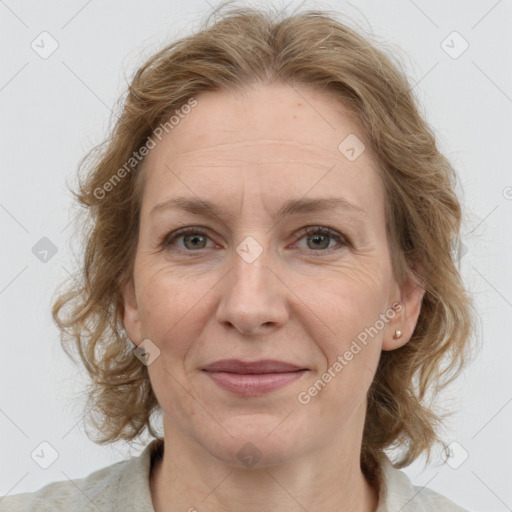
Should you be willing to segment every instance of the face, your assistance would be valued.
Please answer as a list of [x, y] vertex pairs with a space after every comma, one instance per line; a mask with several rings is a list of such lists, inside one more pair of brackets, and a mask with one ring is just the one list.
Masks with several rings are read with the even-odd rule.
[[[141, 209], [139, 237], [132, 282], [125, 290], [125, 328], [135, 345], [149, 339], [148, 351], [160, 354], [148, 366], [151, 382], [164, 416], [165, 433], [174, 432], [196, 448], [226, 462], [241, 465], [240, 451], [248, 441], [257, 448], [261, 463], [274, 464], [338, 442], [360, 442], [366, 407], [366, 394], [374, 376], [381, 351], [397, 348], [409, 340], [417, 319], [421, 296], [397, 285], [392, 271], [384, 218], [384, 190], [363, 132], [331, 95], [319, 90], [276, 84], [249, 88], [246, 93], [208, 92], [196, 97], [197, 106], [152, 149], [144, 161], [145, 182]], [[274, 374], [243, 376], [237, 366], [205, 372], [206, 366], [227, 359], [248, 362], [271, 360], [293, 364], [302, 371], [293, 372], [267, 366]], [[396, 328], [402, 331], [401, 339], [392, 339]], [[401, 302], [397, 311], [390, 309], [395, 301]]]

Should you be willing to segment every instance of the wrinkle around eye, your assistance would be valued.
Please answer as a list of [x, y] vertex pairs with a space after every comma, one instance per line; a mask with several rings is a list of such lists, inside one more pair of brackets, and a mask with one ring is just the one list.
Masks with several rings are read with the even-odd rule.
[[[319, 257], [328, 256], [346, 249], [352, 247], [352, 243], [344, 234], [326, 226], [309, 226], [302, 228], [302, 232], [295, 235], [295, 241], [287, 246], [291, 250], [296, 250], [301, 251], [306, 255], [311, 255], [315, 257]], [[206, 230], [185, 227], [176, 230], [164, 235], [159, 243], [161, 250], [168, 250], [189, 256], [200, 255], [205, 251], [214, 248], [216, 243], [210, 236]], [[209, 240], [214, 246], [210, 246], [193, 248], [180, 247], [177, 245], [179, 241], [185, 242], [185, 237], [195, 235], [206, 240], [207, 245]], [[315, 248], [303, 247], [298, 246], [303, 240], [307, 244], [308, 237], [316, 237], [314, 236], [327, 237], [329, 240], [328, 246]], [[334, 245], [329, 247], [333, 241]]]
[[[365, 225], [361, 226], [359, 222], [352, 222], [348, 221], [343, 224], [321, 216], [320, 219], [316, 218], [314, 223], [308, 222], [304, 219], [299, 225], [294, 218], [293, 224], [299, 227], [293, 228], [280, 227], [283, 245], [287, 251], [297, 250], [306, 254], [333, 252], [350, 249], [356, 254], [365, 254], [375, 243]], [[171, 253], [175, 248], [177, 255], [181, 250], [181, 254], [201, 254], [207, 250], [228, 248], [229, 244], [224, 242], [225, 238], [232, 236], [222, 228], [219, 236], [216, 229], [212, 229], [204, 225], [200, 225], [179, 221], [172, 229], [161, 225], [151, 242], [151, 246], [157, 248], [157, 253], [166, 250]], [[335, 240], [337, 245], [326, 248], [309, 248], [304, 245], [308, 236], [314, 236], [316, 233], [329, 236], [331, 240]], [[177, 244], [184, 245], [184, 236], [194, 234], [206, 238], [204, 247], [189, 248], [183, 247], [177, 247]], [[291, 225], [292, 220], [286, 223]]]

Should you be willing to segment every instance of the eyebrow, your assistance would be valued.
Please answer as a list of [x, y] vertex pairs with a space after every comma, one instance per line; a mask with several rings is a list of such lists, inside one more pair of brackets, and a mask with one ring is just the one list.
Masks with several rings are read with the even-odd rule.
[[[274, 215], [276, 220], [280, 220], [288, 216], [307, 213], [314, 213], [331, 210], [342, 210], [348, 212], [365, 214], [365, 211], [360, 207], [340, 197], [322, 197], [320, 198], [307, 198], [293, 199], [286, 201]], [[150, 215], [166, 209], [180, 209], [193, 214], [205, 216], [221, 218], [222, 214], [221, 208], [214, 204], [208, 201], [195, 198], [185, 197], [176, 197], [158, 204], [150, 210]]]

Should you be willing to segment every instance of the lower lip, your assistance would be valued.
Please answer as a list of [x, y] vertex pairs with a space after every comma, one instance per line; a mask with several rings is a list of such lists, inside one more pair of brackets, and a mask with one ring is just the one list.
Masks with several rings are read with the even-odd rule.
[[243, 396], [260, 396], [264, 394], [281, 388], [299, 379], [307, 370], [279, 373], [253, 374], [240, 374], [224, 372], [206, 372], [208, 376], [222, 388], [235, 394]]

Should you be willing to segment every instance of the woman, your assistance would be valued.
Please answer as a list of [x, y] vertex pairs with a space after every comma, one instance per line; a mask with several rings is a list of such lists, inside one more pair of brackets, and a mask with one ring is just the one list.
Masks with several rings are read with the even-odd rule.
[[[312, 11], [287, 17], [268, 11], [230, 7], [221, 19], [155, 54], [134, 76], [120, 119], [98, 159], [92, 161], [76, 196], [88, 211], [82, 282], [61, 295], [52, 311], [66, 341], [71, 340], [92, 379], [91, 419], [102, 443], [135, 439], [147, 428], [155, 438], [138, 457], [106, 467], [77, 482], [55, 482], [38, 491], [2, 498], [0, 510], [209, 511], [245, 510], [377, 512], [444, 510], [464, 510], [437, 493], [415, 487], [400, 470], [437, 444], [440, 417], [423, 402], [427, 393], [439, 391], [461, 371], [466, 360], [472, 329], [472, 304], [460, 279], [453, 252], [462, 214], [454, 189], [454, 170], [438, 150], [431, 130], [419, 114], [407, 80], [385, 53], [325, 12]], [[391, 447], [402, 447], [401, 458], [393, 464], [384, 451]], [[152, 415], [162, 412], [163, 439], [154, 430]]]

